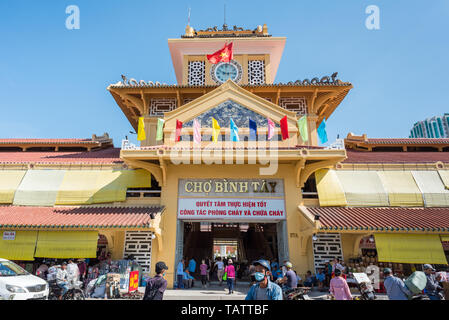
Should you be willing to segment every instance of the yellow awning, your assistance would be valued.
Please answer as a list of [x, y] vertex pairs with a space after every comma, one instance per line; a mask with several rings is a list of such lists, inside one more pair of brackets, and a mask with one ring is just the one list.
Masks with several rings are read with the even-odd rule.
[[324, 169], [320, 169], [315, 174], [318, 194], [319, 198], [320, 206], [346, 206], [347, 203], [344, 192], [336, 173], [334, 170]]
[[449, 236], [443, 236], [442, 234], [441, 239], [441, 241], [444, 242], [449, 242]]
[[449, 170], [438, 170], [438, 172], [443, 183], [446, 189], [449, 189]]
[[11, 231], [0, 231], [0, 258], [12, 260], [34, 261], [34, 254], [36, 246], [37, 236], [37, 231], [15, 231], [14, 239], [10, 240], [3, 240], [7, 236], [3, 233]]
[[337, 176], [344, 191], [348, 206], [363, 207], [371, 207], [375, 206], [380, 207], [388, 207], [389, 205], [388, 196], [376, 171], [336, 171]]
[[378, 254], [378, 261], [383, 262], [421, 264], [429, 263], [430, 264], [447, 264], [447, 262], [439, 235], [406, 234], [375, 234], [375, 241]]
[[382, 171], [378, 173], [385, 188], [388, 193], [389, 197], [390, 206], [406, 207], [405, 206], [421, 207], [424, 205], [423, 201], [423, 197], [421, 192], [416, 183], [410, 171]]
[[423, 195], [424, 199], [424, 203], [426, 207], [449, 207], [449, 190], [446, 189], [437, 171], [412, 171], [412, 174], [417, 184]]
[[22, 180], [15, 193], [13, 204], [19, 206], [54, 206], [58, 191], [65, 174], [65, 170], [28, 170]]
[[117, 202], [126, 200], [126, 192], [128, 188], [140, 188], [151, 187], [151, 174], [145, 170], [140, 169], [138, 170], [81, 170], [67, 171], [56, 198], [56, 205], [74, 205], [100, 203]]
[[15, 192], [22, 180], [27, 170], [0, 170], [0, 204], [9, 204], [13, 203], [14, 197]]
[[39, 231], [35, 256], [35, 257], [42, 258], [55, 258], [59, 259], [78, 258], [96, 258], [96, 252], [98, 240], [98, 231]]

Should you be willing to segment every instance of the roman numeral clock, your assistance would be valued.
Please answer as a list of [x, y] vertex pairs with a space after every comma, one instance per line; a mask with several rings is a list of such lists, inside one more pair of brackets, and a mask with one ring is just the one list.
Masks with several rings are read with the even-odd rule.
[[243, 69], [241, 65], [235, 60], [231, 60], [229, 63], [223, 62], [214, 65], [211, 69], [211, 77], [214, 82], [218, 84], [221, 84], [225, 82], [230, 79], [234, 81], [235, 83], [239, 83], [242, 79]]

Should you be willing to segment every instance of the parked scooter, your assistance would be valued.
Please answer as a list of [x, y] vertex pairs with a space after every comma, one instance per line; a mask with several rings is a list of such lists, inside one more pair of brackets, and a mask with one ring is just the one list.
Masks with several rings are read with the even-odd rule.
[[[82, 282], [80, 281], [72, 280], [68, 282], [68, 291], [63, 295], [62, 300], [85, 300], [85, 296], [82, 289]], [[59, 300], [59, 298], [62, 294], [62, 288], [61, 288], [57, 285], [56, 280], [52, 280], [50, 281], [49, 282], [49, 289], [50, 287], [49, 293], [48, 300]]]

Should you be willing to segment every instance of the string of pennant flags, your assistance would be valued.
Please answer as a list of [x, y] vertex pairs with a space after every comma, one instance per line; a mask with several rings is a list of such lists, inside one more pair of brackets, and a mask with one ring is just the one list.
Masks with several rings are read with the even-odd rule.
[[[303, 142], [309, 141], [307, 116], [303, 116], [297, 121], [299, 133]], [[201, 143], [202, 139], [201, 128], [200, 122], [196, 119], [193, 120], [193, 139], [195, 143]], [[231, 117], [230, 122], [230, 138], [232, 142], [240, 142], [239, 133], [239, 129]], [[318, 137], [322, 145], [328, 141], [326, 129], [326, 119], [323, 120], [317, 131]], [[216, 119], [212, 117], [212, 141], [216, 143], [221, 131], [221, 127]], [[250, 132], [249, 141], [257, 141], [257, 122], [249, 118], [249, 126]], [[283, 141], [289, 138], [289, 133], [288, 129], [287, 116], [286, 116], [280, 120], [281, 133]], [[138, 141], [142, 141], [146, 140], [144, 117], [139, 118], [138, 137]], [[165, 123], [164, 119], [158, 119], [156, 136], [156, 140], [159, 141], [163, 140], [163, 131]], [[177, 119], [176, 124], [176, 130], [175, 141], [180, 142], [183, 127], [183, 123]], [[275, 125], [273, 121], [268, 118], [268, 140], [270, 140], [274, 137], [275, 131]]]

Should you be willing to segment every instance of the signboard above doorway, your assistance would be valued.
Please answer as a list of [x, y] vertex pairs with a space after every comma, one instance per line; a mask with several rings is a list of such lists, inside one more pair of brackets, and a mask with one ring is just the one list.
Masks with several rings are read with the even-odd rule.
[[229, 179], [180, 179], [178, 187], [178, 219], [185, 220], [208, 221], [214, 221], [221, 220], [225, 221], [252, 222], [274, 222], [286, 219], [284, 192], [284, 185], [282, 179], [249, 179], [245, 180]]

